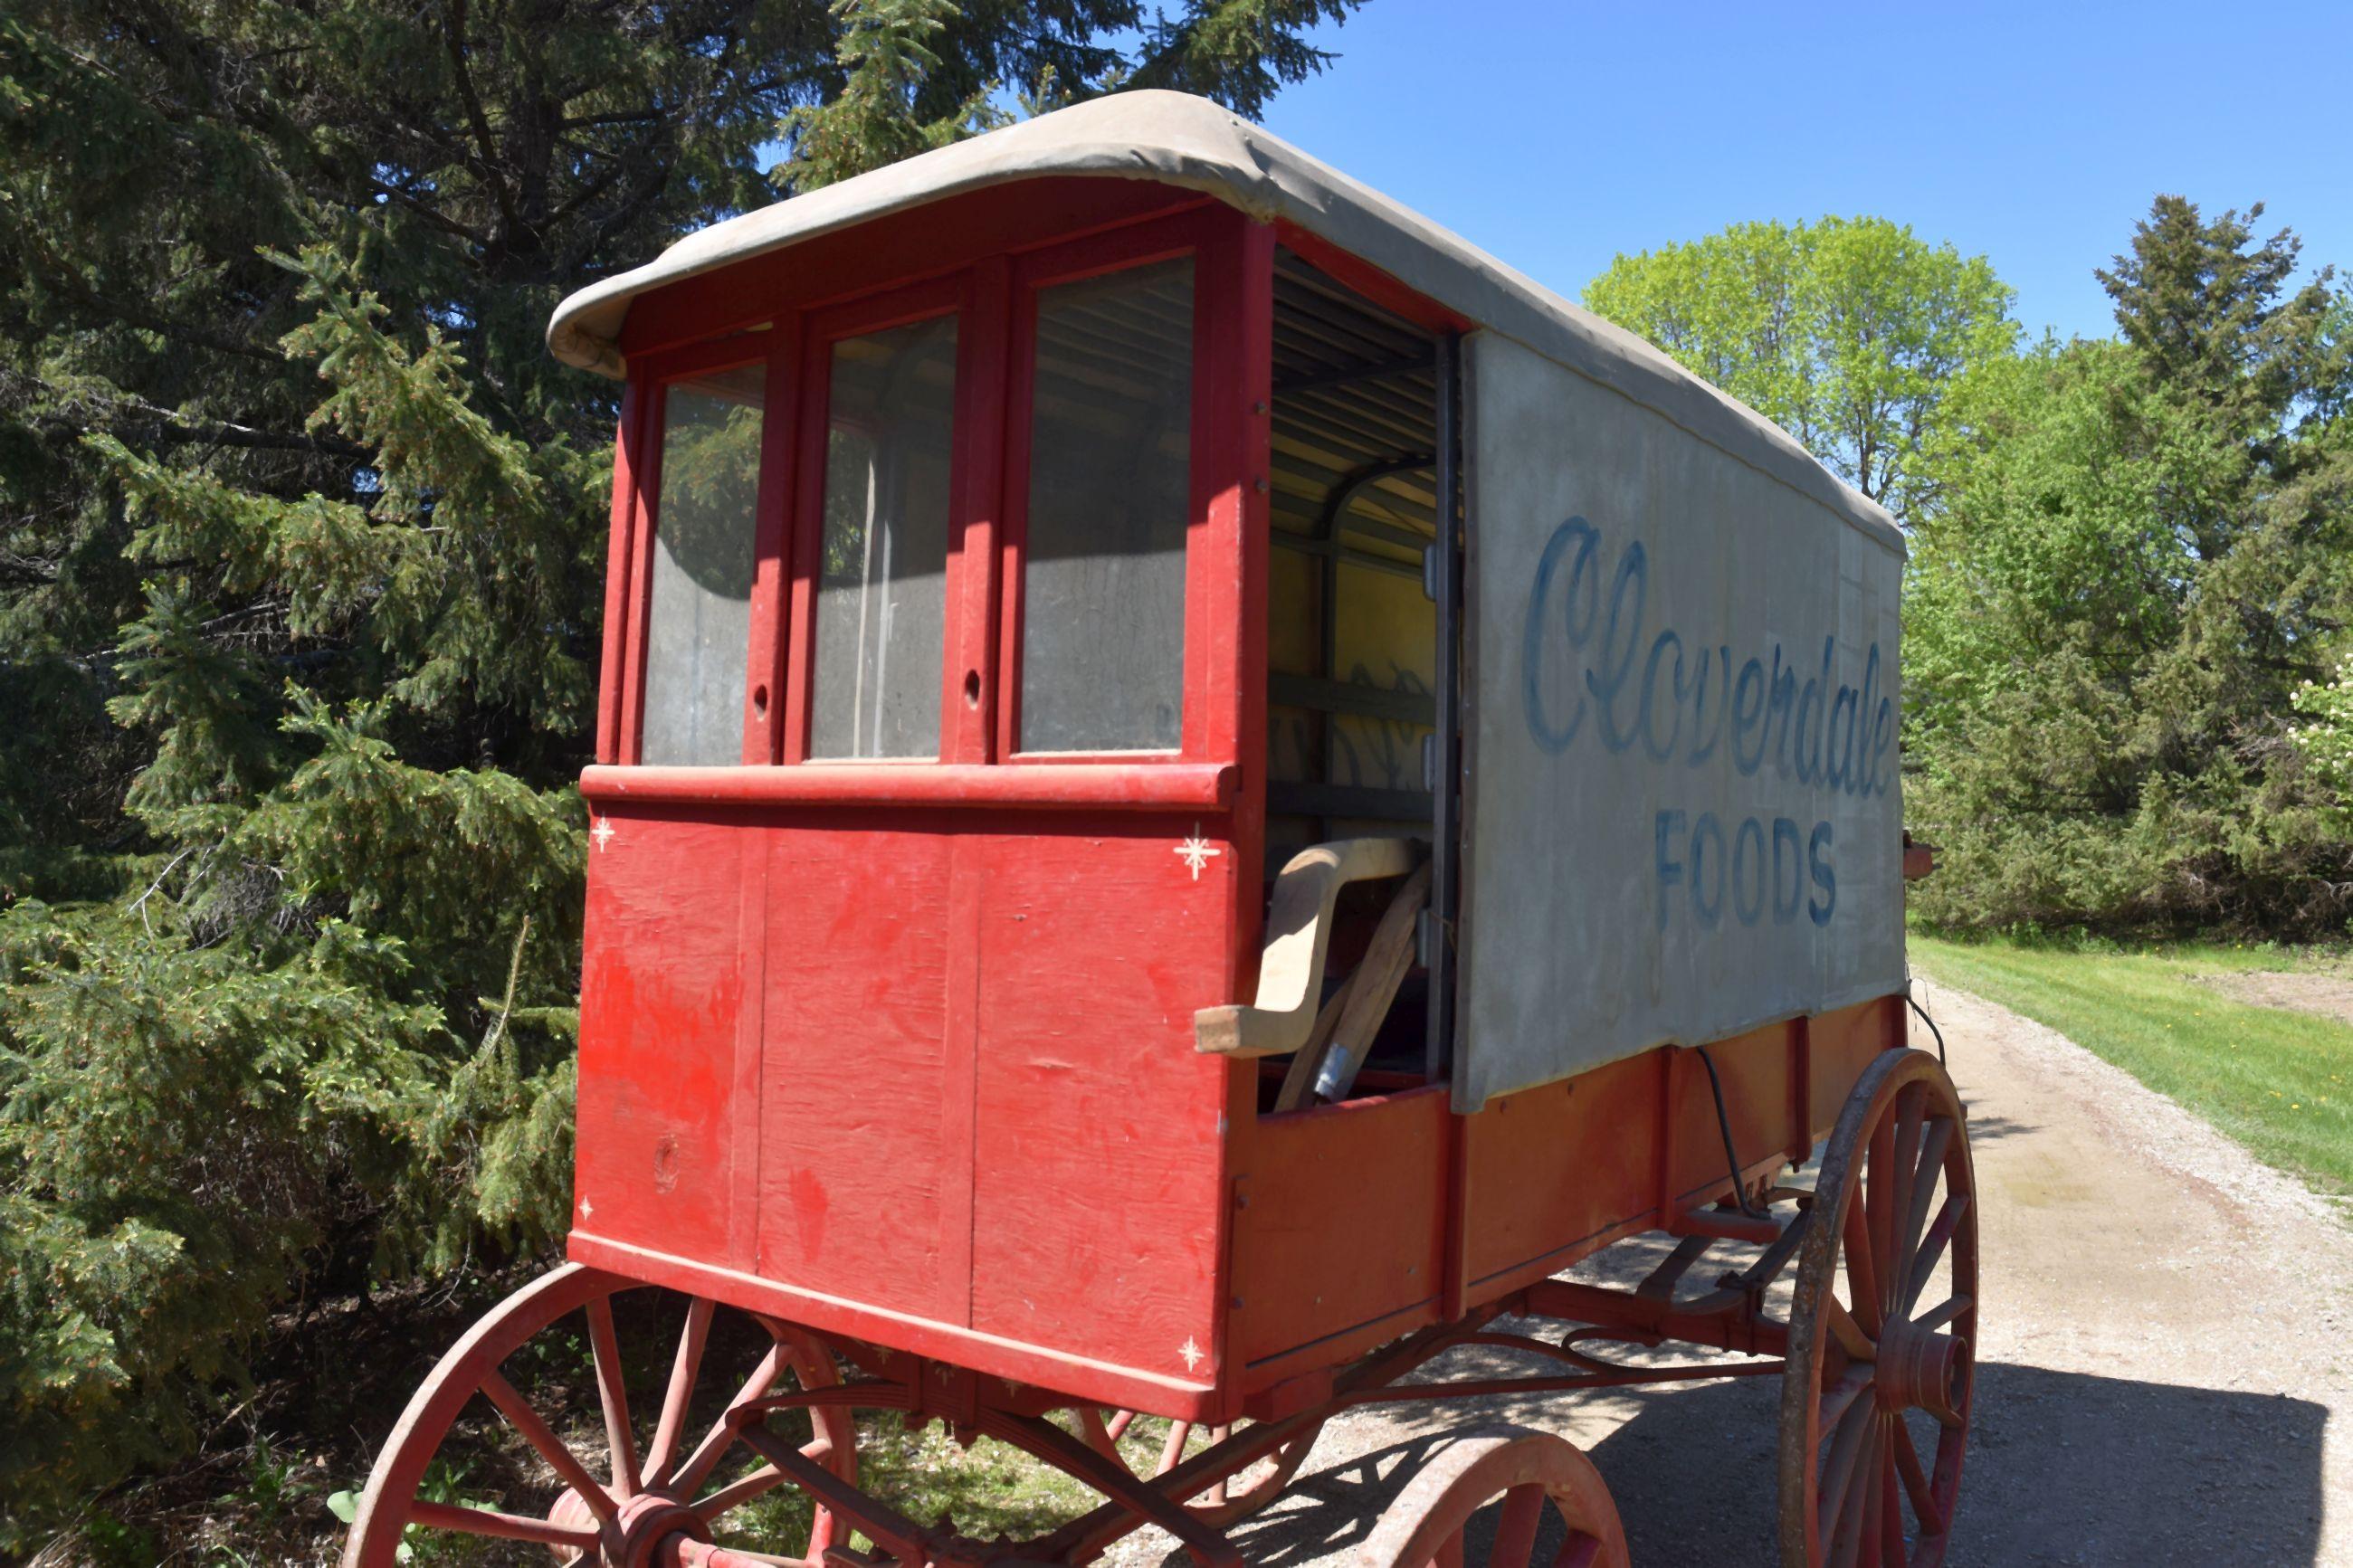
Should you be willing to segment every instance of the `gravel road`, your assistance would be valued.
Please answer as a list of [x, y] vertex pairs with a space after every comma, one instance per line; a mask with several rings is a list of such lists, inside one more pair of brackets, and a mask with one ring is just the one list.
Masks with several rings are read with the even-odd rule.
[[[2340, 1420], [2353, 1401], [2345, 1330], [2353, 1284], [2353, 1233], [2313, 1193], [2260, 1164], [2199, 1120], [2049, 1030], [1968, 994], [1924, 981], [1922, 994], [1946, 1033], [1956, 1079], [1969, 1107], [1982, 1208], [1983, 1285], [1977, 1422], [1963, 1483], [1954, 1565], [2243, 1568], [2353, 1563], [2353, 1450]], [[1555, 1401], [1472, 1400], [1417, 1408], [1409, 1420], [1363, 1411], [1327, 1428], [1291, 1494], [1234, 1535], [1253, 1564], [1346, 1563], [1387, 1501], [1462, 1422], [1502, 1419], [1559, 1430], [1589, 1451], [1619, 1502], [1636, 1568], [1773, 1563], [1775, 1382], [1756, 1378]], [[1631, 1245], [1610, 1255], [1606, 1273], [1636, 1279], [1656, 1254]], [[1461, 1352], [1445, 1371], [1510, 1370], [1511, 1358]], [[1140, 1539], [1123, 1558], [1160, 1555]]]

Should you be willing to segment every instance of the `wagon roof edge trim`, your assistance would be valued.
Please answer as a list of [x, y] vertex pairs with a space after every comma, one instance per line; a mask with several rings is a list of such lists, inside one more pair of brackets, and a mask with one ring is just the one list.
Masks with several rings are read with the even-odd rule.
[[615, 376], [625, 369], [617, 344], [631, 302], [641, 293], [903, 210], [988, 186], [1042, 177], [1078, 175], [1132, 179], [1200, 192], [1263, 221], [1285, 220], [1381, 269], [1432, 300], [1656, 410], [1677, 426], [1781, 479], [1902, 555], [1904, 537], [1888, 512], [1845, 484], [1776, 425], [1683, 368], [1643, 340], [1588, 312], [1413, 210], [1204, 98], [1149, 89], [1107, 96], [923, 154], [712, 226], [681, 238], [650, 262], [575, 292], [558, 305], [546, 330], [549, 349], [561, 362]]

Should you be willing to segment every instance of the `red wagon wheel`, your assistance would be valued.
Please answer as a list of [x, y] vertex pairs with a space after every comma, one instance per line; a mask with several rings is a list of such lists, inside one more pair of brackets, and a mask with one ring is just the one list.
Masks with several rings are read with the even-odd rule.
[[[1560, 1436], [1511, 1425], [1470, 1429], [1422, 1468], [1386, 1510], [1358, 1553], [1359, 1568], [1628, 1568], [1628, 1549], [1613, 1502], [1598, 1471], [1584, 1454]], [[1499, 1497], [1503, 1502], [1489, 1533], [1482, 1512]], [[1557, 1545], [1545, 1528], [1547, 1501], [1557, 1519]]]
[[[1324, 1426], [1320, 1420], [1267, 1456], [1212, 1485], [1187, 1502], [1189, 1511], [1214, 1527], [1224, 1528], [1257, 1513], [1277, 1499], [1309, 1455]], [[1084, 1436], [1091, 1446], [1128, 1466], [1128, 1455], [1116, 1446], [1138, 1416], [1136, 1411], [1113, 1411], [1107, 1420], [1091, 1406], [1079, 1412]], [[1182, 1420], [1171, 1422], [1153, 1475], [1165, 1475], [1184, 1458], [1194, 1425]], [[1211, 1427], [1208, 1437], [1213, 1444], [1230, 1435], [1231, 1427]]]
[[1796, 1276], [1780, 1425], [1780, 1534], [1783, 1568], [1934, 1568], [1946, 1557], [1969, 1426], [1974, 1379], [1978, 1258], [1973, 1178], [1964, 1111], [1949, 1079], [1931, 1056], [1909, 1050], [1882, 1055], [1862, 1076], [1827, 1145]]
[[[775, 1467], [765, 1465], [712, 1485], [723, 1464], [750, 1457], [729, 1423], [719, 1419], [698, 1436], [690, 1412], [721, 1309], [709, 1300], [659, 1294], [683, 1306], [683, 1321], [649, 1432], [632, 1415], [612, 1308], [614, 1297], [650, 1286], [569, 1264], [524, 1286], [485, 1316], [445, 1355], [414, 1394], [372, 1471], [343, 1558], [343, 1568], [393, 1568], [420, 1534], [435, 1532], [522, 1543], [553, 1551], [556, 1563], [627, 1564], [654, 1540], [681, 1530], [702, 1540], [733, 1521], [726, 1517], [784, 1482]], [[420, 1496], [454, 1424], [478, 1394], [533, 1450], [550, 1475], [514, 1482], [495, 1500], [475, 1496], [492, 1483], [470, 1475], [434, 1489], [461, 1491], [455, 1500]], [[837, 1383], [832, 1355], [806, 1333], [773, 1320], [754, 1316], [756, 1363], [726, 1404], [728, 1408], [774, 1391], [788, 1374], [806, 1388]], [[815, 1439], [802, 1450], [846, 1479], [855, 1479], [855, 1427], [848, 1409], [813, 1408]], [[593, 1441], [558, 1431], [554, 1393], [585, 1373], [594, 1381], [600, 1426]], [[819, 1509], [806, 1552], [776, 1562], [816, 1562], [839, 1535], [830, 1515]], [[565, 1321], [586, 1331], [592, 1367], [565, 1352]], [[513, 1559], [546, 1563], [544, 1551]], [[541, 1398], [518, 1388], [510, 1373]]]

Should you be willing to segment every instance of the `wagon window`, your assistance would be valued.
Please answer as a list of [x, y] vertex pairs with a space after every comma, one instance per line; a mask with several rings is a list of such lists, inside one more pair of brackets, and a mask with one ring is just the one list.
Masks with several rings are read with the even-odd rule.
[[651, 573], [640, 750], [641, 761], [652, 764], [724, 765], [741, 761], [765, 370], [755, 363], [671, 383], [663, 389], [661, 450]]
[[1022, 593], [1019, 749], [1028, 752], [1174, 749], [1179, 743], [1182, 694], [1185, 547], [1189, 513], [1189, 420], [1192, 378], [1193, 263], [1186, 258], [1046, 289], [1039, 296]]
[[810, 755], [826, 758], [937, 756], [957, 324], [944, 317], [839, 341], [832, 346], [821, 545], [816, 598]]

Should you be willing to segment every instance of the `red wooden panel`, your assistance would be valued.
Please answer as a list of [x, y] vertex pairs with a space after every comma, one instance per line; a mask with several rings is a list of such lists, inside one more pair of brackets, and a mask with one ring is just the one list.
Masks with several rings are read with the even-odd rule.
[[1451, 1115], [1443, 1085], [1262, 1119], [1251, 1142], [1248, 1168], [1239, 1174], [1233, 1239], [1231, 1342], [1234, 1355], [1252, 1369], [1293, 1351], [1314, 1345], [1313, 1362], [1346, 1351], [1334, 1340], [1359, 1328], [1385, 1340], [1412, 1325], [1393, 1321], [1419, 1308], [1419, 1321], [1435, 1317], [1442, 1268], [1443, 1213]]
[[963, 1366], [986, 1376], [1011, 1379], [1066, 1394], [1073, 1400], [1202, 1422], [1231, 1418], [1231, 1401], [1204, 1384], [1144, 1373], [1073, 1354], [975, 1334], [970, 1331], [808, 1291], [710, 1264], [575, 1231], [566, 1246], [570, 1260], [808, 1325], [828, 1333], [840, 1334]]
[[576, 1115], [575, 1222], [580, 1231], [715, 1260], [726, 1259], [742, 1184], [731, 1112], [738, 1040], [747, 993], [740, 926], [743, 870], [750, 841], [728, 822], [607, 814], [598, 817], [588, 879]]
[[1820, 1016], [1810, 1021], [1811, 1124], [1817, 1134], [1824, 1134], [1835, 1124], [1853, 1087], [1873, 1058], [1882, 1051], [1903, 1043], [1900, 997], [1886, 997]]
[[[1218, 1262], [1223, 1203], [1219, 1176], [1229, 1064], [1193, 1050], [1193, 1013], [1228, 997], [1228, 933], [1236, 901], [1236, 860], [1218, 820], [1105, 818], [1072, 821], [1061, 831], [977, 836], [977, 974], [972, 1211], [972, 1327], [986, 1333], [1203, 1383], [1215, 1376]], [[1198, 835], [1210, 853], [1195, 867], [1178, 849]]]
[[[1778, 1024], [1707, 1046], [1719, 1075], [1736, 1152], [1745, 1167], [1753, 1166], [1790, 1145], [1796, 1117], [1791, 1098], [1790, 1030]], [[1696, 1051], [1672, 1049], [1672, 1117], [1669, 1143], [1672, 1162], [1665, 1194], [1673, 1207], [1703, 1206], [1730, 1189], [1729, 1166], [1708, 1075]]]
[[584, 797], [593, 804], [629, 801], [695, 805], [1007, 806], [1031, 809], [1196, 810], [1222, 812], [1232, 805], [1237, 792], [1238, 772], [1232, 763], [1029, 763], [997, 765], [830, 762], [787, 767], [593, 766], [584, 770], [580, 783]]
[[768, 864], [757, 1272], [796, 1286], [949, 1322], [963, 1322], [965, 1280], [944, 1268], [944, 1215], [961, 1207], [969, 1168], [955, 1165], [942, 1131], [963, 1114], [968, 1089], [946, 1072], [951, 838], [865, 813], [836, 814], [784, 826], [737, 829], [763, 843]]
[[1608, 1065], [1570, 1079], [1496, 1099], [1465, 1122], [1466, 1287], [1472, 1302], [1495, 1293], [1499, 1280], [1515, 1284], [1530, 1265], [1548, 1273], [1568, 1265], [1570, 1249], [1651, 1210], [1656, 1201], [1661, 1073], [1657, 1053]]

